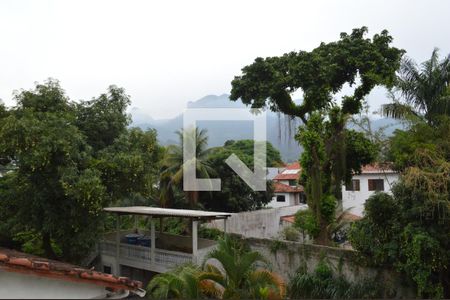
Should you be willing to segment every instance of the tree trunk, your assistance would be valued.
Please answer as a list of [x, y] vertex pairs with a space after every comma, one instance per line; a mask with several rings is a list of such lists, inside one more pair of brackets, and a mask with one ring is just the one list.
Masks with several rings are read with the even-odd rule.
[[54, 259], [58, 258], [57, 257], [51, 245], [51, 238], [49, 233], [43, 233], [42, 235], [43, 249], [47, 258]]

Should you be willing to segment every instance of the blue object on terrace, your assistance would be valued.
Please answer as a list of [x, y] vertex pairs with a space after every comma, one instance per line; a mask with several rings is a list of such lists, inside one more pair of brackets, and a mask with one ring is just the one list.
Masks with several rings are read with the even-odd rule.
[[142, 237], [142, 235], [138, 234], [130, 233], [132, 234], [129, 234], [125, 235], [126, 240], [127, 238], [127, 243], [130, 244], [137, 244], [138, 242], [138, 238]]

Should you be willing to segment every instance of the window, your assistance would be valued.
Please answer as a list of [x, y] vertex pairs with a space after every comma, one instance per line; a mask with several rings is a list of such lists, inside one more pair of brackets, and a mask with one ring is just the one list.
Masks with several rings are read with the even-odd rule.
[[368, 187], [369, 191], [384, 191], [384, 180], [382, 179], [369, 179], [368, 182]]
[[277, 202], [285, 202], [285, 195], [277, 195], [277, 199], [276, 197]]
[[289, 180], [289, 185], [292, 186], [296, 186], [297, 184], [296, 180], [295, 179], [293, 180]]
[[350, 183], [346, 184], [346, 191], [360, 191], [360, 180], [358, 179], [354, 180], [353, 179]]
[[107, 265], [103, 266], [103, 273], [109, 274], [113, 273], [112, 272], [111, 266], [105, 266]]

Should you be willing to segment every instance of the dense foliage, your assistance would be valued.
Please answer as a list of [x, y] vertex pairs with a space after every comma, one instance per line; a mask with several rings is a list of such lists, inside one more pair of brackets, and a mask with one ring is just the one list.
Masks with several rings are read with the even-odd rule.
[[[280, 57], [257, 58], [254, 63], [242, 69], [243, 75], [235, 77], [232, 83], [231, 100], [239, 100], [255, 108], [267, 106], [271, 109], [301, 119], [303, 123], [296, 138], [305, 150], [302, 156], [303, 176], [309, 206], [312, 210], [320, 228], [316, 241], [325, 244], [330, 243], [327, 230], [329, 216], [323, 215], [323, 209], [331, 208], [332, 203], [339, 204], [341, 185], [348, 175], [362, 164], [370, 161], [373, 156], [367, 147], [367, 155], [358, 156], [351, 151], [366, 150], [362, 144], [370, 144], [370, 140], [365, 141], [355, 133], [347, 133], [345, 127], [349, 115], [358, 113], [361, 109], [364, 97], [377, 85], [393, 86], [396, 78], [395, 72], [398, 68], [403, 51], [391, 46], [392, 38], [385, 30], [369, 39], [363, 37], [368, 29], [364, 27], [359, 29], [354, 29], [351, 34], [342, 33], [339, 41], [323, 44], [309, 52], [305, 51], [287, 53]], [[342, 105], [340, 109], [333, 98], [345, 84], [355, 85], [353, 93], [342, 97]], [[303, 101], [299, 104], [293, 101], [291, 94], [299, 89], [303, 92]], [[323, 124], [323, 116], [329, 117], [328, 125]], [[351, 161], [346, 162], [347, 156], [351, 156]], [[349, 165], [352, 161], [356, 165]]]
[[417, 150], [413, 166], [406, 169], [402, 179], [392, 190], [393, 196], [381, 193], [373, 195], [365, 204], [365, 217], [354, 225], [351, 231], [351, 238], [352, 244], [365, 258], [369, 264], [381, 266], [392, 266], [405, 274], [416, 283], [419, 297], [449, 298], [450, 294], [450, 252], [450, 224], [448, 216], [450, 215], [450, 163], [437, 154], [426, 150]]
[[394, 296], [388, 288], [374, 278], [359, 279], [355, 282], [350, 282], [344, 275], [339, 272], [335, 272], [330, 265], [325, 260], [321, 260], [313, 272], [309, 273], [305, 265], [301, 266], [290, 280], [288, 288], [288, 293], [291, 299], [363, 299], [384, 298]]
[[171, 272], [166, 273], [155, 276], [149, 284], [147, 288], [150, 298], [155, 299], [198, 299], [202, 298], [227, 299], [283, 299], [285, 295], [285, 284], [279, 275], [269, 271], [265, 259], [260, 253], [250, 250], [242, 241], [233, 239], [228, 236], [223, 239], [219, 240], [217, 249], [210, 252], [207, 257], [201, 268], [197, 266], [188, 265], [177, 268]]
[[[273, 190], [272, 186], [268, 181], [266, 191], [253, 191], [225, 162], [228, 157], [233, 153], [251, 169], [253, 169], [253, 140], [242, 140], [238, 141], [227, 141], [223, 147], [217, 147], [212, 149], [208, 157], [209, 166], [213, 166], [221, 180], [221, 191], [202, 194], [201, 202], [206, 209], [218, 211], [236, 212], [254, 210], [262, 207], [271, 201]], [[278, 166], [281, 162], [280, 153], [267, 141], [267, 166]]]
[[[69, 100], [57, 82], [50, 80], [44, 84], [38, 84], [34, 90], [20, 92], [15, 97], [18, 105], [8, 110], [8, 115], [0, 120], [0, 157], [7, 157], [14, 165], [14, 170], [0, 179], [0, 228], [5, 240], [18, 242], [23, 249], [54, 258], [59, 258], [70, 261], [78, 261], [85, 256], [97, 238], [102, 226], [101, 210], [113, 201], [119, 201], [131, 193], [137, 193], [146, 198], [154, 180], [160, 149], [156, 141], [156, 135], [154, 131], [144, 132], [137, 129], [127, 130], [128, 118], [125, 112], [129, 101], [123, 90], [111, 85], [107, 93], [87, 103], [77, 104]], [[117, 122], [110, 122], [113, 118]]]

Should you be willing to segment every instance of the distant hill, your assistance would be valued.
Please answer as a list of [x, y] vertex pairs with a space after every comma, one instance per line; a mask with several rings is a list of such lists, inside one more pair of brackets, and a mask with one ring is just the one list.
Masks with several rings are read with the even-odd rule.
[[[300, 122], [296, 120], [292, 120], [284, 115], [271, 112], [267, 112], [267, 140], [273, 144], [280, 152], [284, 161], [288, 162], [297, 161], [301, 152], [301, 148], [293, 137]], [[201, 128], [207, 129], [209, 138], [208, 143], [208, 147], [222, 146], [226, 140], [253, 139], [253, 124], [248, 121], [240, 121], [236, 122], [226, 121], [200, 121], [197, 125]], [[174, 144], [179, 143], [175, 131], [182, 129], [183, 118], [181, 114], [171, 119], [156, 120], [150, 116], [143, 113], [138, 108], [133, 108], [131, 111], [133, 125], [144, 129], [153, 128], [157, 130], [160, 143], [164, 145]], [[188, 108], [245, 108], [246, 106], [239, 101], [234, 102], [229, 100], [229, 95], [224, 94], [219, 96], [213, 95], [206, 96], [196, 101], [190, 101], [187, 105]], [[380, 119], [374, 121], [372, 125], [376, 128], [386, 125], [389, 119]]]

